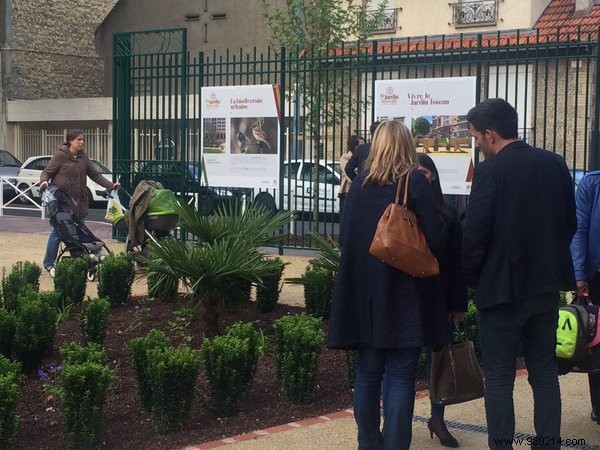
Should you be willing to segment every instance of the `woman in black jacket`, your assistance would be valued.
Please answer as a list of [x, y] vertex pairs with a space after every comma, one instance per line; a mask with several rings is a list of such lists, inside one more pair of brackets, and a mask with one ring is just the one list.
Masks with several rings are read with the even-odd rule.
[[[427, 154], [418, 153], [419, 171], [424, 174], [431, 185], [438, 209], [445, 222], [448, 233], [448, 239], [443, 252], [438, 258], [440, 269], [440, 279], [450, 322], [455, 321], [463, 321], [464, 313], [467, 309], [467, 289], [462, 268], [462, 227], [456, 209], [446, 203], [443, 196], [439, 179], [439, 174], [434, 162]], [[444, 420], [444, 406], [431, 402], [431, 417], [428, 422], [431, 438], [435, 432], [442, 445], [449, 447], [459, 447], [458, 443], [447, 429]], [[429, 368], [431, 357], [431, 348], [428, 348]]]
[[[431, 249], [436, 254], [443, 249], [446, 239], [445, 227], [437, 208], [430, 184], [422, 173], [415, 170], [418, 166], [413, 135], [404, 125], [396, 121], [389, 121], [381, 124], [375, 133], [365, 171], [355, 178], [349, 191], [340, 229], [341, 261], [335, 289], [329, 326], [328, 347], [342, 349], [358, 349], [359, 353], [354, 396], [354, 411], [357, 424], [359, 448], [400, 450], [410, 448], [417, 362], [422, 344], [437, 346], [448, 341], [446, 310], [437, 277], [418, 279], [400, 271], [370, 255], [368, 251], [380, 217], [388, 205], [395, 201], [396, 187], [406, 173], [411, 170], [408, 195], [408, 208], [416, 214], [422, 231]], [[387, 375], [384, 402], [385, 424], [381, 432], [379, 407], [383, 373]]]

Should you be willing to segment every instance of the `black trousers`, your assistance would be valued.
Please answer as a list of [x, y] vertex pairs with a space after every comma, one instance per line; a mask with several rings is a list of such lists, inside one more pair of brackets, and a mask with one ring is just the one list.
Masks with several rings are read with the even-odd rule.
[[[592, 408], [596, 417], [600, 417], [600, 373], [590, 373], [588, 375]], [[600, 272], [596, 272], [594, 277], [588, 282], [590, 298], [591, 302], [596, 305], [600, 305]]]

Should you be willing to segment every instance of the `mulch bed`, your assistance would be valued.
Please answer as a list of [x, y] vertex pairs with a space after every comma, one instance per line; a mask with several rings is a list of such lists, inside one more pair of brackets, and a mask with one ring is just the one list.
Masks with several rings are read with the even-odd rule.
[[[149, 414], [142, 410], [137, 394], [137, 385], [126, 344], [134, 337], [144, 335], [153, 327], [167, 332], [167, 323], [173, 319], [173, 313], [185, 306], [190, 306], [189, 299], [182, 298], [176, 303], [166, 303], [144, 298], [133, 298], [127, 306], [113, 308], [110, 313], [105, 344], [107, 354], [116, 371], [117, 379], [110, 392], [104, 411], [105, 440], [103, 447], [113, 449], [174, 449], [220, 439], [238, 434], [325, 414], [351, 407], [352, 397], [348, 384], [345, 352], [324, 349], [320, 357], [316, 394], [310, 405], [291, 405], [276, 382], [273, 349], [274, 345], [272, 321], [284, 315], [302, 312], [303, 308], [279, 305], [273, 313], [259, 314], [254, 303], [241, 305], [226, 314], [226, 323], [252, 322], [259, 326], [270, 340], [271, 350], [260, 359], [255, 379], [247, 396], [241, 403], [241, 411], [233, 417], [219, 418], [206, 408], [204, 399], [208, 392], [206, 379], [201, 371], [197, 386], [197, 397], [194, 402], [189, 422], [183, 431], [169, 436], [160, 436], [154, 431]], [[43, 382], [35, 373], [27, 376], [22, 387], [18, 413], [20, 419], [15, 445], [17, 449], [48, 449], [65, 448], [59, 400], [47, 399], [42, 387]], [[59, 364], [58, 348], [65, 343], [73, 341], [81, 342], [80, 324], [75, 315], [60, 323], [57, 331], [53, 353], [43, 364]], [[194, 337], [191, 346], [196, 348], [200, 347], [202, 332], [197, 320], [188, 327], [188, 334]], [[139, 313], [135, 307], [140, 304], [144, 307]]]

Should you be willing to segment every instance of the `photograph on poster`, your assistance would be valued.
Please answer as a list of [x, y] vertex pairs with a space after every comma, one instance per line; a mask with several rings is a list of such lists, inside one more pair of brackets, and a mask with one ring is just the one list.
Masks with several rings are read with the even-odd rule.
[[232, 117], [230, 129], [230, 148], [232, 154], [277, 154], [277, 133], [278, 121], [277, 117]]
[[203, 118], [203, 148], [205, 153], [218, 154], [224, 154], [226, 151], [226, 118]]

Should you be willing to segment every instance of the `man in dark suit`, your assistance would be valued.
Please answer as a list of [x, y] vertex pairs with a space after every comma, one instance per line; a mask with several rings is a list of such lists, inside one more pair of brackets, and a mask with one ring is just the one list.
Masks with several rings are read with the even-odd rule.
[[513, 393], [517, 353], [521, 344], [534, 396], [534, 423], [537, 436], [545, 438], [544, 444], [555, 438], [550, 448], [560, 449], [561, 401], [555, 352], [559, 297], [559, 290], [574, 290], [575, 282], [569, 246], [577, 227], [571, 176], [563, 158], [552, 152], [535, 148], [518, 139], [518, 118], [516, 110], [503, 99], [489, 99], [472, 108], [467, 116], [471, 132], [486, 160], [476, 167], [467, 211], [464, 232], [464, 273], [468, 285], [476, 289], [476, 303], [478, 310], [479, 335], [485, 379], [485, 405], [488, 428], [488, 444], [490, 448], [512, 448], [515, 425]]
[[[370, 151], [371, 143], [369, 143], [358, 145], [353, 153], [352, 157], [348, 161], [344, 169], [346, 174], [351, 181], [359, 174], [364, 170], [364, 164], [368, 156]], [[381, 122], [377, 121], [371, 124], [370, 129], [370, 134], [372, 139], [377, 128]]]

